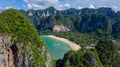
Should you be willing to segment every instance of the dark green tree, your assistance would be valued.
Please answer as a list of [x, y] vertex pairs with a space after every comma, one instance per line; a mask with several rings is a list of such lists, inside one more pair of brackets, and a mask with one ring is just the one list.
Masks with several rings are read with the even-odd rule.
[[93, 65], [90, 61], [88, 57], [89, 53], [88, 55], [84, 50], [74, 51], [73, 50], [69, 51], [69, 52], [65, 54], [64, 58], [62, 60], [58, 60], [56, 65], [58, 66], [56, 67], [92, 67]]
[[100, 39], [96, 47], [95, 48], [97, 49], [98, 55], [100, 59], [103, 64], [103, 65], [107, 67], [108, 65], [108, 67], [112, 66], [113, 60], [114, 59], [116, 58], [117, 50], [117, 48], [116, 47], [110, 39], [109, 39], [104, 38]]

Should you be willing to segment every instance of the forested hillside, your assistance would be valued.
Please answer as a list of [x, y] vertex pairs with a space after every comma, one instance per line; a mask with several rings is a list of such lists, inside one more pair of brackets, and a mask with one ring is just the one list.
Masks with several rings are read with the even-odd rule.
[[[52, 6], [42, 10], [35, 10], [31, 9], [27, 11], [21, 10], [20, 11], [24, 13], [34, 25], [40, 34], [53, 34], [59, 36], [64, 37], [70, 40], [74, 41], [79, 44], [90, 44], [98, 41], [95, 40], [97, 40], [101, 37], [106, 37], [114, 40], [115, 39], [119, 39], [120, 35], [119, 36], [120, 18], [120, 14], [119, 10], [118, 12], [113, 11], [111, 8], [102, 7], [97, 9], [84, 8], [79, 10], [77, 9], [72, 8], [65, 10], [60, 10], [62, 11], [57, 10], [53, 7]], [[78, 38], [81, 36], [83, 36], [83, 39]], [[71, 34], [70, 36], [66, 34]], [[91, 39], [92, 37], [92, 40], [88, 40]], [[87, 43], [84, 42], [86, 41]], [[82, 43], [81, 41], [82, 39]], [[64, 32], [65, 31], [67, 32]]]
[[[60, 11], [51, 6], [52, 7], [47, 8], [43, 10], [35, 10], [31, 9], [27, 11], [21, 10], [20, 11], [24, 13], [34, 25], [36, 28], [39, 34], [45, 35], [46, 34], [55, 35], [57, 36], [66, 38], [78, 44], [82, 47], [82, 49], [78, 51], [69, 51], [69, 52], [65, 54], [64, 58], [56, 61], [56, 67], [119, 67], [120, 65], [120, 52], [119, 54], [120, 48], [120, 40], [120, 11], [116, 12], [109, 8], [101, 7], [103, 8], [94, 9], [84, 8], [79, 10], [77, 9], [71, 8], [66, 10], [62, 10]], [[87, 49], [86, 46], [91, 47], [92, 47], [91, 49]]]
[[70, 51], [66, 54], [65, 55], [63, 59], [62, 60], [58, 60], [56, 64], [57, 67], [118, 67], [120, 66], [119, 62], [120, 64], [120, 54], [118, 50], [116, 45], [114, 44], [113, 43], [111, 40], [105, 38], [101, 38], [103, 39], [100, 39], [95, 48], [88, 50], [89, 49], [85, 50], [87, 49], [82, 49], [78, 51]]

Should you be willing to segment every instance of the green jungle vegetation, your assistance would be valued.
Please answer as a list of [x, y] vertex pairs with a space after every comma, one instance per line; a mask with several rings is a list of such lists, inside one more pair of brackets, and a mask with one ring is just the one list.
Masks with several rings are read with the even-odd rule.
[[[95, 67], [120, 67], [120, 47], [119, 43], [120, 37], [120, 12], [115, 12], [110, 8], [89, 9], [87, 8], [79, 10], [73, 9], [71, 9], [60, 11], [57, 10], [53, 8], [55, 7], [50, 7], [42, 11], [40, 10], [36, 11], [31, 9], [31, 10], [26, 11], [22, 10], [18, 11], [14, 9], [10, 9], [2, 12], [1, 14], [0, 12], [0, 33], [8, 35], [12, 37], [12, 41], [20, 43], [22, 42], [24, 44], [23, 48], [27, 47], [33, 52], [30, 52], [25, 49], [25, 55], [29, 55], [31, 58], [32, 56], [33, 64], [37, 64], [37, 66], [41, 67], [45, 67], [45, 62], [47, 58], [47, 56], [43, 58], [41, 52], [42, 54], [42, 46], [45, 46], [44, 42], [42, 42], [38, 34], [43, 35], [52, 34], [61, 37], [63, 37], [75, 42], [81, 46], [82, 46], [82, 49], [77, 51], [74, 51], [72, 50], [66, 53], [63, 59], [55, 60], [54, 63], [57, 63], [50, 67]], [[70, 31], [63, 32], [63, 31], [58, 32], [54, 32], [53, 29], [55, 25], [63, 25], [70, 29]], [[87, 49], [83, 46], [89, 45], [92, 46], [89, 44], [95, 44], [92, 49]], [[43, 12], [47, 12], [47, 10], [50, 14], [50, 16], [42, 16]], [[28, 12], [32, 12], [35, 13], [31, 16], [27, 15], [30, 13]], [[55, 15], [54, 11], [56, 10], [57, 13]], [[40, 14], [39, 16], [37, 13], [38, 11]], [[81, 12], [80, 14], [78, 13]], [[26, 15], [27, 17], [24, 16]], [[28, 17], [29, 19], [26, 18]]]
[[13, 9], [10, 9], [6, 10], [1, 13], [0, 14], [0, 34], [3, 35], [7, 35], [12, 37], [12, 41], [10, 42], [19, 43], [23, 43], [24, 45], [22, 47], [24, 51], [24, 54], [30, 57], [32, 61], [33, 64], [35, 64], [40, 67], [42, 66], [43, 67], [45, 66], [46, 57], [43, 58], [41, 52], [42, 54], [42, 50], [41, 50], [43, 46], [45, 46], [44, 42], [41, 40], [35, 28], [32, 24], [27, 18], [24, 14], [17, 10]]
[[[72, 51], [72, 50], [65, 54], [64, 58], [62, 59], [56, 60], [56, 67], [120, 67], [120, 28], [120, 11], [115, 12], [110, 8], [100, 7], [102, 8], [94, 9], [84, 8], [80, 10], [72, 8], [66, 10], [62, 10], [60, 11], [51, 6], [52, 7], [47, 8], [43, 10], [35, 10], [31, 9], [27, 11], [21, 10], [20, 11], [24, 13], [34, 25], [40, 35], [55, 35], [61, 37], [66, 38], [78, 44], [82, 47], [82, 49], [78, 51]], [[57, 32], [53, 31], [53, 29], [55, 25], [62, 25], [71, 30], [69, 31], [63, 31]], [[86, 49], [85, 46], [91, 46], [94, 48], [90, 49]], [[43, 14], [48, 14], [49, 12], [49, 16], [43, 16]], [[30, 17], [29, 14], [32, 13], [32, 14]], [[96, 45], [91, 45], [91, 44], [95, 44]]]

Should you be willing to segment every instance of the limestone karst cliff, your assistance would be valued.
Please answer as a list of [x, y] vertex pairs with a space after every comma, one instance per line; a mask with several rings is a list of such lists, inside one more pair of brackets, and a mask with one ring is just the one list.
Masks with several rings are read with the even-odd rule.
[[14, 9], [9, 9], [5, 11], [4, 10], [1, 14], [0, 12], [0, 67], [51, 67], [52, 61], [52, 59], [43, 41], [42, 41], [37, 33], [37, 32], [34, 27], [28, 20], [25, 16], [25, 15], [18, 11]]

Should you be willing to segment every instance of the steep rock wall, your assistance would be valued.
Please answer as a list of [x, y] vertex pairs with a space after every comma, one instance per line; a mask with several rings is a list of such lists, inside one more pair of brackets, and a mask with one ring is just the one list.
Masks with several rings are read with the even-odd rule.
[[[32, 57], [28, 55], [32, 52], [27, 45], [25, 48], [23, 43], [17, 43], [13, 41], [12, 41], [11, 37], [7, 36], [0, 36], [0, 67], [38, 67], [34, 62], [33, 64], [31, 57], [32, 59]], [[46, 66], [40, 66], [43, 67], [51, 67], [52, 58], [51, 57], [46, 47], [44, 46], [39, 50], [43, 50], [42, 51], [41, 55], [42, 53], [42, 58], [45, 58], [46, 60], [44, 64]], [[29, 52], [29, 54], [25, 53], [28, 52]]]

